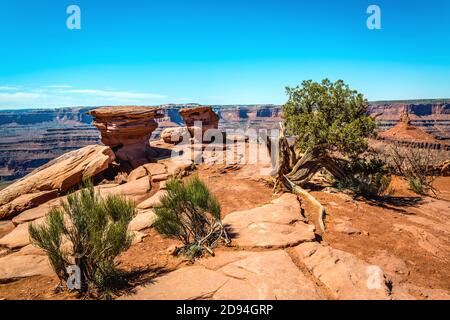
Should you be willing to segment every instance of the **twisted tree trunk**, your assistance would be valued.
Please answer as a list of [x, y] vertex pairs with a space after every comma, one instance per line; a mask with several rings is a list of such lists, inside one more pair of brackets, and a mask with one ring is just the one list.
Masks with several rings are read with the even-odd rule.
[[[330, 172], [336, 179], [340, 180], [346, 177], [345, 173], [341, 168], [338, 162], [325, 153], [314, 150], [308, 150], [302, 155], [295, 145], [290, 146], [286, 136], [286, 130], [284, 124], [280, 123], [280, 133], [276, 158], [275, 181], [274, 190], [285, 190], [303, 196], [317, 208], [317, 213], [314, 221], [316, 228], [324, 232], [325, 228], [324, 220], [325, 210], [323, 206], [310, 194], [302, 188], [320, 169], [324, 168]], [[271, 154], [271, 141], [269, 140], [268, 147]]]

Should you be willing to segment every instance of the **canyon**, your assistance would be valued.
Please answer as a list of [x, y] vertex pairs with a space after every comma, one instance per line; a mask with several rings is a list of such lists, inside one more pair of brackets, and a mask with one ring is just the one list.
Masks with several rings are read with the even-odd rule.
[[[111, 298], [122, 300], [201, 300], [205, 299], [312, 300], [362, 300], [450, 299], [448, 271], [450, 265], [447, 253], [449, 249], [449, 177], [441, 176], [433, 182], [437, 192], [432, 196], [419, 196], [411, 191], [406, 180], [396, 176], [391, 180], [389, 197], [368, 199], [354, 197], [340, 189], [322, 173], [318, 173], [305, 193], [294, 194], [273, 191], [268, 174], [272, 166], [269, 156], [256, 163], [241, 163], [242, 155], [256, 148], [257, 140], [243, 139], [243, 148], [215, 148], [213, 153], [203, 152], [202, 163], [196, 165], [182, 153], [174, 157], [165, 157], [166, 151], [174, 151], [178, 146], [167, 142], [161, 137], [150, 141], [149, 136], [156, 134], [156, 123], [163, 123], [166, 129], [178, 124], [165, 114], [164, 107], [121, 106], [89, 110], [103, 145], [89, 145], [64, 154], [42, 166], [0, 191], [0, 299], [79, 299], [75, 292], [54, 290], [58, 281], [43, 250], [34, 246], [29, 233], [29, 225], [41, 225], [49, 211], [68, 199], [67, 191], [87, 179], [92, 179], [99, 196], [119, 195], [127, 198], [136, 205], [136, 213], [127, 228], [134, 238], [129, 249], [118, 256], [116, 261], [121, 271], [131, 277], [139, 270], [139, 281], [130, 282], [130, 289], [115, 292]], [[216, 197], [221, 208], [220, 217], [231, 242], [219, 245], [211, 256], [207, 255], [193, 261], [176, 254], [181, 242], [158, 234], [154, 224], [157, 218], [156, 209], [170, 191], [169, 179], [189, 179], [192, 175], [198, 176]], [[206, 141], [198, 141], [191, 131], [192, 126], [227, 128], [222, 109], [220, 118], [210, 107], [193, 106], [178, 111], [190, 135], [188, 148], [203, 149]], [[412, 132], [412, 139], [435, 142], [435, 137], [412, 124], [410, 110], [402, 109], [397, 124], [381, 134], [384, 139], [403, 138]], [[252, 126], [265, 127], [275, 126], [281, 115], [272, 107], [266, 117], [258, 117], [259, 110], [252, 110]], [[249, 122], [228, 113], [231, 125], [249, 126]], [[227, 156], [227, 163], [213, 161]], [[318, 220], [317, 208], [326, 219]], [[132, 159], [123, 155], [136, 153]], [[147, 163], [133, 163], [137, 158]]]
[[[99, 132], [94, 125], [94, 118], [87, 113], [94, 107], [76, 107], [72, 108], [7, 110], [0, 111], [0, 183], [4, 184], [22, 177], [44, 164], [66, 152], [72, 151], [88, 145], [101, 143]], [[417, 101], [383, 101], [370, 103], [368, 110], [371, 115], [377, 118], [380, 132], [388, 130], [396, 125], [405, 111], [409, 113], [411, 124], [432, 135], [436, 140], [430, 147], [437, 148], [442, 144], [450, 144], [450, 100], [419, 100]], [[250, 128], [261, 129], [270, 129], [277, 128], [282, 116], [282, 109], [280, 105], [266, 104], [258, 105], [218, 105], [212, 107], [219, 118], [219, 130], [236, 129], [246, 130]], [[161, 132], [165, 129], [184, 125], [184, 121], [179, 111], [184, 108], [200, 106], [195, 104], [168, 104], [159, 106], [161, 117], [154, 119], [158, 126], [151, 134], [151, 139], [159, 139]], [[419, 143], [414, 141], [402, 142], [412, 145]]]

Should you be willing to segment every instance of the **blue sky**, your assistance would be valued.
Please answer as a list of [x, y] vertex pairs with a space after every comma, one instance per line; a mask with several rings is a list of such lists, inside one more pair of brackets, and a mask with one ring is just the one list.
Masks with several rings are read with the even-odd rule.
[[[417, 1], [413, 0], [318, 0], [312, 1], [290, 0], [164, 0], [116, 0], [1, 0], [0, 5], [0, 108], [43, 107], [131, 104], [147, 105], [194, 102], [208, 104], [284, 103], [286, 99], [284, 89], [286, 85], [295, 85], [306, 79], [320, 80], [327, 77], [333, 80], [342, 79], [361, 92], [370, 100], [432, 98], [450, 98], [450, 0]], [[382, 30], [369, 30], [366, 26], [366, 9], [371, 3], [381, 7]], [[66, 26], [66, 8], [74, 3], [81, 8], [82, 30], [68, 30]]]

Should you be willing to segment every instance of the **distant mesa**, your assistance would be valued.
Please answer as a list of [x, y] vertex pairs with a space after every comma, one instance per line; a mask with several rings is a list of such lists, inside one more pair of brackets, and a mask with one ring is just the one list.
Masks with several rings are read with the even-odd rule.
[[117, 106], [115, 107], [103, 107], [89, 111], [88, 114], [94, 117], [94, 126], [99, 129], [101, 136], [101, 141], [107, 146], [112, 147], [119, 161], [129, 162], [134, 169], [150, 160], [150, 147], [149, 142], [152, 132], [156, 130], [158, 126], [156, 119], [165, 117], [161, 112], [159, 114], [160, 108], [139, 106]]

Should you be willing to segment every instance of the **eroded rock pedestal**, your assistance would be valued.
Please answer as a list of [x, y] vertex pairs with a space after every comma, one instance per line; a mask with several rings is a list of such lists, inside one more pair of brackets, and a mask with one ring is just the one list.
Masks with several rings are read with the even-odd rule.
[[181, 116], [185, 122], [187, 127], [190, 128], [196, 126], [195, 122], [199, 122], [202, 124], [202, 128], [203, 132], [209, 129], [218, 129], [218, 125], [219, 119], [218, 115], [212, 110], [212, 107], [204, 106], [205, 107], [189, 108], [181, 109], [179, 112]]
[[[180, 127], [168, 128], [162, 131], [161, 138], [167, 143], [172, 143], [176, 144], [191, 138], [195, 138], [198, 141], [208, 141], [206, 142], [216, 141], [216, 136], [223, 137], [223, 133], [218, 130], [219, 117], [212, 109], [212, 107], [206, 106], [201, 106], [203, 107], [187, 108], [181, 109], [179, 112], [185, 123], [185, 127]], [[208, 134], [204, 133], [208, 131]]]
[[101, 134], [101, 141], [106, 145], [113, 149], [118, 159], [129, 163], [135, 168], [149, 161], [151, 153], [150, 149], [149, 140], [152, 132], [159, 126], [155, 119], [164, 117], [158, 113], [159, 108], [131, 106], [125, 106], [123, 107], [104, 107], [93, 110], [88, 113], [94, 117], [94, 124], [99, 130]]

